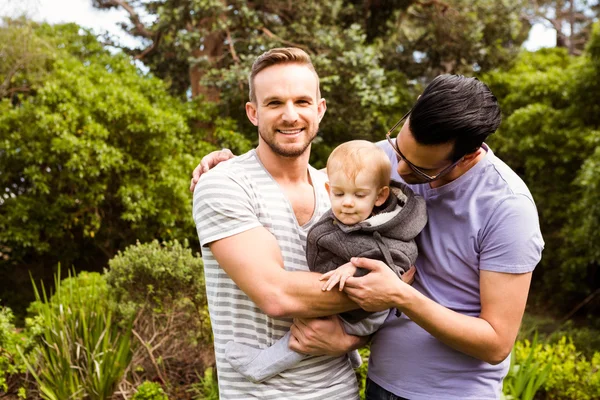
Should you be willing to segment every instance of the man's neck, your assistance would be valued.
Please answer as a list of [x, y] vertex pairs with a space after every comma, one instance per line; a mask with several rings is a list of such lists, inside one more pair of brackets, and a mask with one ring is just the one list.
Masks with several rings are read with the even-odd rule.
[[277, 182], [281, 184], [302, 183], [310, 182], [310, 178], [308, 172], [308, 163], [310, 155], [310, 147], [301, 155], [297, 157], [285, 157], [274, 153], [266, 144], [259, 144], [256, 150], [257, 155], [265, 168]]

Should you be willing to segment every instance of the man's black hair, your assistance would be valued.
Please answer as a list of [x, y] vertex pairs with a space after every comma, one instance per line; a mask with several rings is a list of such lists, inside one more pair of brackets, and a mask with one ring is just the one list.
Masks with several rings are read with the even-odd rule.
[[458, 75], [440, 75], [430, 83], [415, 104], [410, 114], [409, 127], [417, 143], [425, 145], [433, 145], [454, 142], [454, 150], [452, 156], [452, 161], [456, 161], [465, 155], [476, 151], [488, 136], [496, 131], [501, 121], [501, 112], [496, 98], [485, 84], [475, 78], [469, 78]]

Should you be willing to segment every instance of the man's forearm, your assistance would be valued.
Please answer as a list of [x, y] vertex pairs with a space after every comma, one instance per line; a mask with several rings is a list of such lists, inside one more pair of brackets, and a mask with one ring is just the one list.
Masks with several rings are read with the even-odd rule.
[[276, 285], [279, 298], [275, 301], [280, 305], [281, 310], [275, 314], [281, 316], [307, 318], [312, 318], [331, 315], [359, 308], [356, 304], [349, 299], [345, 293], [338, 290], [322, 291], [323, 282], [319, 281], [320, 273], [296, 271], [282, 271], [281, 283]]
[[449, 309], [433, 301], [411, 287], [405, 287], [404, 295], [398, 296], [398, 307], [412, 320], [442, 342], [455, 349], [491, 364], [501, 363], [510, 353], [517, 335], [524, 311], [532, 273], [520, 274], [505, 274], [486, 271], [481, 271], [480, 285], [481, 305], [481, 311], [479, 316], [475, 317], [464, 315]]
[[415, 290], [409, 303], [403, 303], [405, 307], [401, 308], [405, 315], [440, 341], [455, 349], [478, 359], [494, 364], [500, 362], [506, 358], [505, 353], [501, 347], [499, 337], [491, 325], [483, 319], [464, 315], [451, 310], [435, 302]]

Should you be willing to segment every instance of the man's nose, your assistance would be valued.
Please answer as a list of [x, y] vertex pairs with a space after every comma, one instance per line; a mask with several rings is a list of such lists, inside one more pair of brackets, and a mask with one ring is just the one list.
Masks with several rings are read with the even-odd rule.
[[398, 161], [397, 170], [398, 174], [401, 175], [407, 175], [411, 173], [413, 171], [412, 170], [408, 164], [402, 159]]
[[294, 105], [293, 102], [287, 102], [284, 108], [282, 117], [284, 121], [293, 123], [294, 122], [298, 120], [298, 114]]

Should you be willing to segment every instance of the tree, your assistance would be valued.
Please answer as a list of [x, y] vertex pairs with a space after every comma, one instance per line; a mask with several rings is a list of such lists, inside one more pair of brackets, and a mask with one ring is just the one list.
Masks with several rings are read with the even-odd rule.
[[525, 179], [537, 203], [546, 244], [543, 257], [534, 283], [552, 305], [564, 311], [596, 292], [600, 284], [599, 264], [600, 256], [598, 225], [600, 214], [598, 203], [600, 199], [598, 171], [600, 163], [600, 105], [600, 27], [597, 23], [586, 51], [582, 57], [573, 57], [563, 48], [541, 50], [534, 53], [524, 52], [511, 69], [487, 74], [484, 79], [499, 98], [505, 117], [497, 136], [491, 142], [498, 154]]
[[532, 6], [528, 13], [530, 22], [534, 23], [539, 22], [554, 29], [556, 33], [557, 47], [566, 48], [571, 55], [581, 55], [590, 36], [591, 28], [599, 6], [598, 4], [588, 0], [537, 0], [531, 2]]
[[172, 93], [178, 96], [208, 94], [210, 99], [217, 101], [220, 115], [233, 118], [247, 138], [255, 140], [256, 130], [247, 123], [244, 108], [248, 91], [247, 78], [250, 66], [254, 59], [268, 48], [286, 46], [301, 47], [311, 55], [321, 78], [323, 93], [330, 107], [321, 127], [321, 141], [316, 141], [311, 162], [321, 167], [332, 147], [346, 140], [357, 138], [380, 140], [399, 115], [407, 111], [426, 81], [441, 72], [450, 72], [471, 74], [510, 61], [525, 38], [528, 26], [520, 17], [524, 3], [520, 0], [474, 2], [463, 0], [417, 1], [395, 0], [348, 0], [291, 2], [287, 1], [209, 0], [148, 1], [138, 0], [93, 0], [94, 6], [101, 9], [120, 8], [129, 12], [129, 23], [123, 26], [127, 32], [144, 41], [146, 49], [123, 49], [146, 64], [154, 74], [168, 82]]
[[230, 120], [216, 118], [216, 109], [211, 104], [198, 101], [184, 103], [169, 95], [163, 82], [138, 71], [127, 56], [109, 54], [93, 35], [73, 24], [52, 27], [44, 24], [34, 29], [34, 34], [54, 47], [55, 55], [47, 64], [43, 79], [32, 86], [20, 107], [13, 107], [7, 98], [0, 102], [0, 244], [2, 276], [24, 265], [35, 272], [41, 270], [51, 271], [59, 262], [69, 267], [74, 264], [77, 269], [98, 270], [120, 249], [138, 241], [181, 239], [188, 238], [197, 243], [191, 212], [191, 197], [188, 191], [190, 172], [200, 156], [216, 147], [202, 140], [209, 132], [196, 127], [205, 120], [217, 127], [209, 133], [218, 143], [244, 151], [250, 145], [235, 132], [235, 124]]
[[34, 34], [31, 24], [26, 19], [12, 20], [4, 18], [1, 25], [0, 34], [0, 98], [9, 97], [16, 105], [19, 101], [19, 93], [26, 93], [31, 89], [31, 85], [39, 82], [40, 77], [43, 73], [45, 63], [52, 55], [52, 50], [48, 43]]

